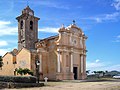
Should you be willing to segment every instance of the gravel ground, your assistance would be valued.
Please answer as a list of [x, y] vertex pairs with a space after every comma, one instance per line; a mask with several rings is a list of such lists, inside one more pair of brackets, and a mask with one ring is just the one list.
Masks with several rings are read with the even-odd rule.
[[29, 88], [15, 89], [4, 89], [7, 90], [120, 90], [120, 82], [116, 81], [118, 82], [114, 81], [110, 82], [112, 81], [97, 82], [86, 82], [72, 81], [67, 81], [63, 82], [50, 82], [46, 83], [44, 87], [39, 87]]

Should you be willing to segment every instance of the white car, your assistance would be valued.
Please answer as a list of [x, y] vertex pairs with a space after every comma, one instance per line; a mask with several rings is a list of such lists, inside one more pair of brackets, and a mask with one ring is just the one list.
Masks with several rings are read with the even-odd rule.
[[113, 78], [120, 79], [120, 74], [118, 75], [113, 76]]

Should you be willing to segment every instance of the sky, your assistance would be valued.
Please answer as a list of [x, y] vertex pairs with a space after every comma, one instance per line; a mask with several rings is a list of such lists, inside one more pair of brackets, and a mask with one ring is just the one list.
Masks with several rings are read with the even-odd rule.
[[63, 23], [64, 24], [66, 28], [68, 26], [73, 23], [72, 22], [74, 19], [76, 21], [76, 25], [80, 27], [88, 38], [86, 42], [86, 46], [88, 51], [87, 54], [87, 70], [95, 71], [96, 70], [106, 70], [110, 71], [112, 70], [116, 70], [120, 71], [120, 0], [0, 0], [0, 55], [3, 55], [7, 52], [13, 50], [13, 48], [17, 48], [17, 42], [18, 36], [17, 38], [18, 33], [17, 28], [17, 21], [15, 18], [21, 14], [21, 12], [27, 5], [28, 4], [33, 11], [34, 9], [35, 16], [39, 17], [40, 18], [39, 23], [39, 39], [59, 34], [57, 32]]

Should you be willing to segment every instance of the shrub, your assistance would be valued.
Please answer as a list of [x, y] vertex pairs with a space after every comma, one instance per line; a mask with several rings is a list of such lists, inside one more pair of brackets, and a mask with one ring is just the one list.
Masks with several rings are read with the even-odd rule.
[[23, 75], [30, 74], [28, 75], [33, 75], [33, 72], [27, 68], [24, 69], [20, 68], [16, 70], [18, 74]]
[[33, 76], [33, 72], [31, 71], [29, 71], [28, 74]]
[[36, 83], [36, 77], [32, 76], [0, 76], [0, 81], [4, 82], [8, 82], [21, 83]]
[[20, 68], [18, 70], [17, 68], [17, 73], [21, 75], [23, 75], [23, 70], [24, 69]]
[[29, 71], [30, 73], [30, 70], [26, 68], [22, 70], [23, 74], [26, 75]]

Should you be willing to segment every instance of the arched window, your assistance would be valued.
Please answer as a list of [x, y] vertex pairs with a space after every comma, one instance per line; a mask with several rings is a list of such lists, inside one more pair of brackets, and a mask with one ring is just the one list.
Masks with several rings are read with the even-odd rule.
[[30, 21], [30, 29], [33, 30], [33, 21]]
[[20, 29], [23, 29], [23, 21], [21, 21], [20, 24]]

